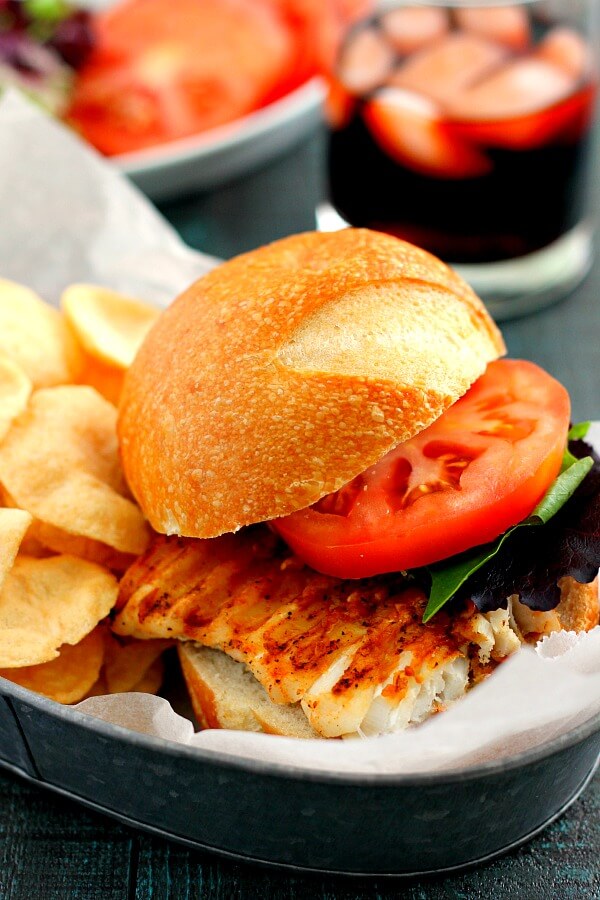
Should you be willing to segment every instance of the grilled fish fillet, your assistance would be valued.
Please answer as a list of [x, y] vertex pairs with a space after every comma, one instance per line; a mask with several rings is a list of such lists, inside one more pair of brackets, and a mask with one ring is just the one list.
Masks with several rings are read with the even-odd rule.
[[208, 540], [157, 536], [147, 551], [129, 569], [121, 583], [115, 632], [140, 638], [178, 638], [221, 651], [248, 668], [274, 704], [289, 704], [302, 710], [314, 732], [326, 737], [388, 733], [418, 722], [460, 697], [470, 685], [520, 646], [522, 638], [508, 608], [483, 616], [472, 606], [452, 617], [442, 611], [426, 626], [421, 621], [427, 599], [421, 590], [399, 576], [386, 576], [360, 581], [346, 581], [318, 574], [297, 560], [265, 526], [259, 526]]

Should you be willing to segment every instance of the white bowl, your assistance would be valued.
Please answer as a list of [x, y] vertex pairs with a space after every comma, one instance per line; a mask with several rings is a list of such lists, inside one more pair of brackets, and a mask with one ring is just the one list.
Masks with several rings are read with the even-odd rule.
[[232, 179], [259, 167], [290, 150], [317, 127], [322, 120], [325, 89], [322, 79], [315, 77], [285, 96], [265, 107], [225, 125], [194, 136], [149, 149], [115, 156], [111, 159], [147, 195], [154, 200], [170, 199], [187, 192], [213, 189]]

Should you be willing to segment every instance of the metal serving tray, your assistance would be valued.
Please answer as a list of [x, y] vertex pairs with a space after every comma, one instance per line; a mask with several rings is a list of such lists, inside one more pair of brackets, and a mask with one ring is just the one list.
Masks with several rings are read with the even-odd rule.
[[143, 735], [97, 719], [34, 694], [0, 678], [0, 765], [43, 787], [49, 788], [121, 821], [191, 846], [254, 862], [303, 870], [358, 875], [399, 876], [446, 872], [491, 859], [529, 839], [558, 816], [576, 799], [592, 777], [600, 759], [600, 715], [564, 736], [536, 749], [465, 771], [422, 775], [359, 775], [308, 772], [288, 766], [237, 759]]

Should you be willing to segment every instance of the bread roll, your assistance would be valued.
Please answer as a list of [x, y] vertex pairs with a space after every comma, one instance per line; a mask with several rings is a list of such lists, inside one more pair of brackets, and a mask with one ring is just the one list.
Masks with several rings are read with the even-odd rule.
[[228, 261], [192, 285], [157, 321], [126, 376], [118, 423], [123, 464], [130, 487], [156, 531], [205, 538], [291, 513], [340, 488], [398, 444], [426, 428], [457, 400], [505, 348], [499, 332], [476, 295], [453, 271], [431, 255], [394, 237], [366, 230], [352, 229], [330, 234], [310, 233], [291, 237]]
[[178, 653], [195, 716], [202, 728], [226, 728], [236, 730], [262, 732], [302, 738], [318, 738], [319, 734], [310, 726], [300, 704], [290, 705], [275, 704], [264, 688], [243, 664], [235, 661], [220, 651], [207, 648], [191, 642], [178, 644]]

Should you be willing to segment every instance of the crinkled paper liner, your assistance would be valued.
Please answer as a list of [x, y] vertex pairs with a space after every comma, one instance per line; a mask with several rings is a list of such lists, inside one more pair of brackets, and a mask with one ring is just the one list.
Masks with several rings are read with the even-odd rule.
[[600, 626], [588, 634], [558, 633], [545, 638], [536, 649], [524, 648], [500, 667], [484, 684], [473, 690], [444, 713], [436, 716], [421, 725], [393, 735], [348, 741], [306, 740], [253, 733], [221, 730], [207, 730], [195, 733], [191, 722], [175, 713], [167, 700], [149, 695], [131, 694], [92, 698], [77, 705], [77, 709], [116, 724], [181, 743], [218, 751], [233, 757], [273, 762], [313, 770], [353, 773], [419, 773], [461, 768], [504, 757], [538, 746], [576, 727], [600, 711], [600, 631]]
[[[164, 304], [216, 262], [186, 247], [145, 198], [100, 157], [62, 127], [11, 90], [0, 101], [0, 197], [5, 216], [0, 238], [0, 275], [31, 286], [52, 303], [57, 301], [64, 286], [79, 281], [98, 283]], [[195, 733], [192, 722], [175, 713], [167, 699], [139, 693], [92, 698], [77, 705], [78, 710], [106, 721], [175, 742], [210, 749], [231, 757], [282, 763], [309, 770], [355, 773], [420, 773], [459, 768], [512, 755], [562, 735], [600, 712], [600, 627], [587, 634], [558, 633], [545, 638], [535, 649], [526, 647], [501, 666], [493, 676], [447, 711], [418, 727], [386, 737], [347, 741], [303, 740], [242, 732], [211, 730]], [[600, 424], [595, 424], [589, 437], [600, 447]]]

